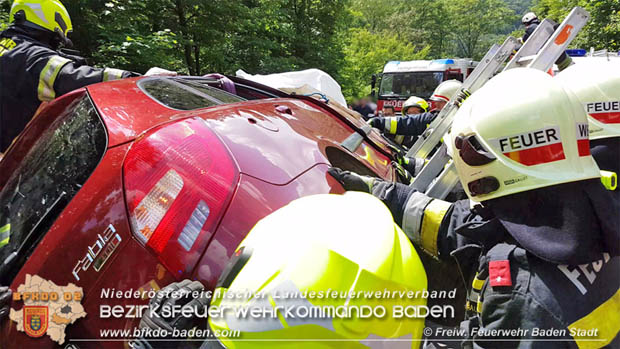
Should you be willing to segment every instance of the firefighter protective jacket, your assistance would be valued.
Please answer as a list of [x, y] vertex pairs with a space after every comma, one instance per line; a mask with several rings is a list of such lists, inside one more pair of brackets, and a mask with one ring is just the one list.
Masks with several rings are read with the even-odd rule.
[[99, 82], [129, 77], [134, 74], [121, 70], [108, 68], [102, 69], [90, 67], [56, 51], [44, 44], [27, 35], [27, 32], [16, 26], [12, 26], [0, 34], [0, 152], [4, 152], [24, 128], [34, 115], [41, 102], [50, 101], [57, 97], [76, 89]]
[[416, 137], [423, 133], [426, 128], [434, 119], [438, 115], [438, 111], [435, 110], [430, 112], [410, 115], [389, 117], [376, 117], [371, 120], [371, 125], [376, 128], [382, 129], [385, 134], [413, 136]]
[[[439, 259], [455, 258], [468, 289], [467, 318], [461, 325], [460, 336], [464, 337], [463, 348], [497, 347], [499, 342], [504, 347], [524, 346], [542, 348], [600, 347], [607, 345], [617, 347], [620, 343], [620, 259], [618, 251], [618, 221], [609, 217], [615, 212], [595, 212], [584, 200], [597, 201], [590, 197], [564, 207], [562, 201], [546, 212], [545, 206], [554, 200], [561, 201], [569, 197], [560, 194], [537, 206], [523, 197], [509, 198], [506, 202], [513, 202], [515, 212], [504, 217], [490, 209], [471, 209], [469, 200], [458, 201], [453, 204], [430, 198], [402, 184], [382, 182], [373, 186], [372, 192], [388, 206], [405, 233], [420, 247]], [[520, 234], [529, 234], [532, 239], [540, 239], [541, 249], [535, 254], [524, 249], [515, 239]], [[592, 187], [594, 193], [601, 193], [602, 187], [596, 180], [564, 184], [567, 192], [576, 192], [583, 187]], [[563, 188], [551, 187], [543, 189], [539, 196], [547, 197]], [[563, 258], [576, 263], [554, 263], [548, 259]], [[573, 234], [580, 235], [580, 244], [572, 245]], [[566, 242], [572, 253], [566, 255], [562, 246]], [[541, 233], [552, 234], [546, 240], [540, 237]], [[565, 210], [566, 207], [578, 208], [583, 207], [582, 213], [575, 209]], [[535, 225], [547, 221], [548, 228]], [[457, 274], [437, 276], [459, 278]], [[426, 270], [430, 278], [434, 275], [433, 270]], [[601, 218], [613, 220], [609, 222], [600, 222]], [[568, 211], [576, 217], [567, 218]], [[609, 195], [603, 195], [606, 203], [609, 199]], [[603, 239], [604, 235], [614, 235]]]
[[439, 111], [433, 110], [434, 111], [418, 114], [411, 114], [403, 116], [385, 117], [375, 117], [370, 120], [370, 125], [375, 128], [381, 129], [385, 135], [387, 135], [397, 143], [408, 148], [412, 146], [420, 135], [424, 132], [427, 127], [435, 118], [438, 115]]

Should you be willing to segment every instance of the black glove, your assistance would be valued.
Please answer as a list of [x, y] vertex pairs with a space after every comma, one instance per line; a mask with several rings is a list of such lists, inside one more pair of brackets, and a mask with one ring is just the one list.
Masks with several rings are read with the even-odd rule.
[[[143, 330], [164, 330], [168, 331], [168, 338], [171, 338], [172, 333], [175, 328], [181, 330], [194, 328], [205, 329], [207, 324], [207, 318], [195, 317], [187, 318], [177, 313], [175, 317], [165, 318], [162, 314], [162, 310], [169, 307], [181, 306], [183, 310], [190, 308], [194, 309], [195, 313], [202, 314], [206, 311], [205, 308], [210, 303], [210, 299], [204, 291], [204, 287], [199, 281], [186, 280], [177, 283], [173, 283], [158, 291], [154, 298], [150, 299], [150, 308], [141, 319], [139, 327]], [[155, 340], [164, 338], [153, 338], [153, 340], [147, 336], [138, 340], [137, 344], [142, 345], [146, 348], [153, 347], [166, 347], [166, 345], [176, 347], [180, 343], [170, 342], [158, 342]]]
[[382, 130], [383, 130], [384, 123], [383, 118], [379, 117], [374, 117], [368, 120], [368, 124], [374, 128], [376, 128]]
[[363, 176], [353, 172], [343, 170], [335, 167], [331, 167], [327, 172], [338, 181], [342, 185], [345, 190], [350, 191], [359, 191], [368, 193], [372, 193], [372, 188], [375, 181], [379, 180], [379, 179], [367, 176]]
[[0, 287], [0, 325], [4, 319], [8, 316], [10, 310], [10, 306], [12, 298], [12, 292], [10, 288], [8, 287]]

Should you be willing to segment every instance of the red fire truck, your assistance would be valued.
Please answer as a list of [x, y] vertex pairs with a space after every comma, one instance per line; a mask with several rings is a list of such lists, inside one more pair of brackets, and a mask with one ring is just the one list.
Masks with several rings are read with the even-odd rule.
[[378, 75], [373, 75], [372, 84], [373, 94], [376, 86], [378, 85], [378, 95], [377, 110], [382, 111], [384, 106], [393, 106], [396, 113], [400, 113], [403, 102], [411, 96], [415, 96], [427, 99], [431, 96], [437, 85], [444, 81], [454, 79], [462, 81], [470, 74], [478, 63], [470, 59], [439, 59], [435, 60], [391, 61], [386, 64], [382, 73]]

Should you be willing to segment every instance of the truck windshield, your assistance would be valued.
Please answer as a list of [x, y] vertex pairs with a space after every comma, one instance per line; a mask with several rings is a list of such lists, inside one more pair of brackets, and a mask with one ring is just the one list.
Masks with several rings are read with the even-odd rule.
[[383, 74], [380, 87], [379, 94], [382, 97], [403, 97], [416, 96], [426, 99], [430, 97], [435, 89], [444, 79], [444, 72], [434, 72], [414, 72], [392, 73], [387, 73]]

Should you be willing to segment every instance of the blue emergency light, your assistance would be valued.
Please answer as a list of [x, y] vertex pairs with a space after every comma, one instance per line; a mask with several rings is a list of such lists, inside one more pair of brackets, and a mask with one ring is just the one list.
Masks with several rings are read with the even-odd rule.
[[587, 52], [585, 49], [567, 49], [566, 52], [567, 55], [573, 57], [582, 57], [586, 56]]
[[432, 61], [434, 62], [432, 63], [440, 64], [444, 64], [448, 65], [449, 64], [453, 64], [455, 63], [453, 59], [437, 59]]

